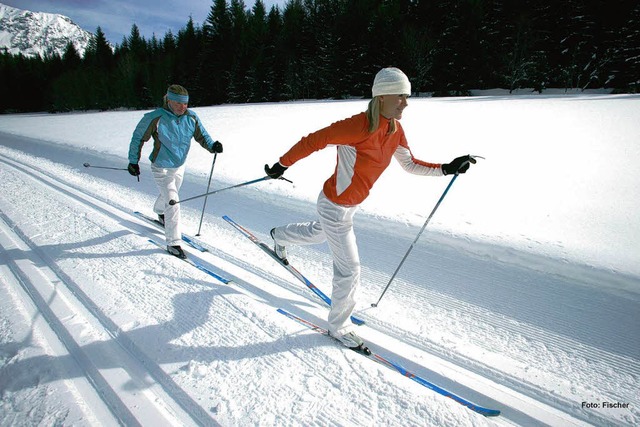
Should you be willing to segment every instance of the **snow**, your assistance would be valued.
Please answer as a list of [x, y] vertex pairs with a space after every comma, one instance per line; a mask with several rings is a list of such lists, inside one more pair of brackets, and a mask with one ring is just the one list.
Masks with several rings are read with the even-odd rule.
[[[207, 254], [189, 250], [189, 255], [233, 282], [226, 285], [157, 249], [148, 239], [162, 241], [162, 234], [132, 213], [135, 209], [149, 214], [156, 194], [147, 159], [151, 144], [145, 145], [139, 184], [128, 172], [85, 167], [81, 164], [125, 168], [130, 135], [145, 111], [0, 115], [0, 306], [0, 412], [3, 425], [45, 424], [90, 425], [115, 423], [255, 425], [636, 425], [640, 423], [638, 383], [640, 376], [640, 250], [639, 175], [633, 172], [640, 157], [640, 96], [598, 94], [555, 94], [409, 100], [402, 122], [415, 157], [441, 163], [466, 153], [486, 157], [456, 180], [378, 307], [371, 308], [451, 179], [408, 175], [393, 161], [355, 217], [363, 273], [356, 314], [368, 323], [357, 330], [374, 350], [433, 383], [484, 406], [502, 410], [502, 416], [487, 419], [395, 372], [337, 346], [330, 340], [276, 313], [278, 306], [322, 325], [328, 312], [319, 299], [221, 219], [225, 213], [267, 241], [269, 228], [289, 222], [314, 219], [317, 193], [335, 165], [333, 148], [317, 152], [290, 168], [285, 176], [294, 182], [268, 181], [209, 196], [199, 238], [212, 249]], [[194, 108], [212, 136], [225, 144], [215, 163], [212, 190], [262, 177], [264, 163], [272, 163], [303, 135], [366, 109], [366, 100], [236, 105]], [[324, 292], [330, 294], [331, 259], [326, 245], [289, 248], [291, 262]], [[189, 157], [182, 199], [205, 192], [213, 157], [194, 143]], [[199, 228], [203, 198], [183, 203], [184, 231], [194, 236]]]

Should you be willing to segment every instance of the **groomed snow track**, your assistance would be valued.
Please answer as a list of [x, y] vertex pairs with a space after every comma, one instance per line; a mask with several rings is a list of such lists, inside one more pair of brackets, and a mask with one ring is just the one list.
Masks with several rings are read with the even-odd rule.
[[[155, 362], [112, 320], [112, 316], [101, 309], [98, 303], [92, 300], [72, 278], [59, 268], [41, 247], [31, 241], [7, 215], [0, 211], [0, 240], [2, 267], [16, 302], [26, 307], [32, 305], [36, 316], [41, 316], [48, 338], [59, 342], [82, 375], [82, 380], [75, 381], [90, 384], [95, 396], [83, 396], [95, 404], [95, 397], [105, 406], [116, 421], [126, 426], [147, 425], [190, 425], [215, 426], [220, 425]], [[85, 197], [59, 183], [54, 183], [48, 178], [3, 159], [4, 166], [12, 166], [16, 173], [22, 173], [52, 189], [62, 196], [77, 202]], [[100, 212], [99, 201], [86, 202]], [[101, 340], [87, 340], [86, 336], [100, 336]], [[87, 386], [77, 386], [86, 391]]]
[[[68, 273], [68, 264], [63, 265], [32, 235], [0, 204], [0, 253], [3, 293], [11, 296], [13, 302], [31, 314], [33, 326], [41, 331], [58, 357], [66, 357], [78, 372], [69, 386], [75, 388], [95, 417], [107, 425], [106, 416], [123, 425], [220, 425], [216, 417], [216, 410], [203, 403], [174, 379], [174, 375], [154, 359], [142, 340], [132, 339], [125, 326], [137, 321], [124, 313], [106, 309], [86, 290], [93, 284], [81, 282], [77, 277], [91, 276]], [[515, 378], [502, 377], [499, 372], [438, 348], [418, 337], [408, 343], [392, 324], [380, 321], [365, 312], [360, 313], [367, 322], [367, 337], [373, 348], [406, 363], [406, 367], [446, 387], [453, 387], [455, 392], [502, 411], [502, 415], [489, 423], [496, 425], [587, 425], [593, 423], [609, 425], [611, 420], [592, 413], [584, 419], [575, 408], [565, 411], [566, 400], [549, 395], [542, 400], [540, 391]], [[0, 170], [20, 176], [25, 196], [33, 190], [48, 195], [80, 216], [70, 221], [70, 232], [84, 226], [83, 221], [112, 221], [110, 228], [120, 229], [116, 234], [141, 242], [131, 248], [132, 254], [144, 246], [144, 239], [151, 235], [157, 239], [161, 235], [129, 210], [110, 204], [108, 199], [86, 191], [76, 183], [68, 182], [34, 166], [0, 155]], [[247, 259], [226, 253], [209, 244], [209, 253], [188, 253], [232, 280], [229, 290], [272, 305], [274, 311], [282, 301], [301, 298], [306, 301], [296, 306], [320, 306], [305, 289], [273, 272], [264, 270]], [[330, 384], [332, 378], [307, 358], [306, 349], [288, 348], [286, 360], [306, 364], [311, 372]], [[250, 319], [264, 334], [277, 340], [279, 331], [268, 325], [262, 328], [260, 319]], [[253, 285], [257, 277], [280, 288], [273, 297], [263, 284]], [[395, 348], [378, 348], [375, 344], [383, 338], [397, 340]], [[401, 355], [418, 354], [422, 357], [419, 365]], [[185, 267], [183, 273], [195, 275], [199, 274]], [[51, 220], [70, 220], [52, 214]], [[635, 366], [629, 373], [640, 377]], [[236, 310], [245, 316], [247, 311], [240, 307]], [[506, 322], [493, 327], [509, 327]], [[287, 348], [286, 339], [279, 348]], [[167, 262], [180, 262], [167, 257]], [[82, 258], [77, 267], [82, 270]], [[625, 362], [614, 358], [621, 366]], [[144, 249], [138, 256], [147, 254]], [[194, 281], [202, 281], [199, 275]], [[327, 419], [328, 424], [336, 421]]]

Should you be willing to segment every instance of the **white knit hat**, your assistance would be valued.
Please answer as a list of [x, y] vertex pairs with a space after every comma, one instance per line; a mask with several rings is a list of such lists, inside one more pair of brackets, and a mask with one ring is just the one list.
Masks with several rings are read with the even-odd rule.
[[382, 68], [377, 74], [376, 73], [372, 89], [372, 93], [373, 97], [384, 95], [411, 95], [411, 85], [408, 77], [399, 69], [394, 67]]

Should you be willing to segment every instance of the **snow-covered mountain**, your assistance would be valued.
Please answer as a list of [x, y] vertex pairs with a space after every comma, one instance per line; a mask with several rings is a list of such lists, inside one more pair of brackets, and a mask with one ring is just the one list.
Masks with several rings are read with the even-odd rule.
[[8, 53], [16, 54], [21, 53], [25, 56], [32, 57], [37, 55], [44, 56], [55, 54], [62, 56], [68, 43], [72, 42], [79, 54], [83, 56], [89, 42], [94, 35], [83, 29], [66, 16], [55, 14], [34, 12], [10, 7], [0, 3], [0, 49], [7, 49]]

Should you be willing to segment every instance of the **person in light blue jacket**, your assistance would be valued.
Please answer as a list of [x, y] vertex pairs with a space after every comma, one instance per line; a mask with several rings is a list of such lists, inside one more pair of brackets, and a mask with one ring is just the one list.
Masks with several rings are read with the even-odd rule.
[[154, 211], [165, 228], [165, 234], [168, 252], [180, 258], [187, 258], [181, 247], [180, 212], [180, 204], [169, 205], [170, 200], [179, 200], [178, 192], [183, 180], [186, 159], [191, 145], [192, 138], [211, 153], [222, 153], [223, 147], [221, 143], [212, 139], [195, 113], [187, 108], [189, 98], [188, 91], [183, 87], [175, 84], [168, 87], [163, 107], [145, 114], [134, 130], [128, 153], [128, 172], [135, 177], [140, 175], [139, 161], [144, 143], [153, 137], [153, 149], [149, 156], [152, 174], [160, 192], [154, 206]]

